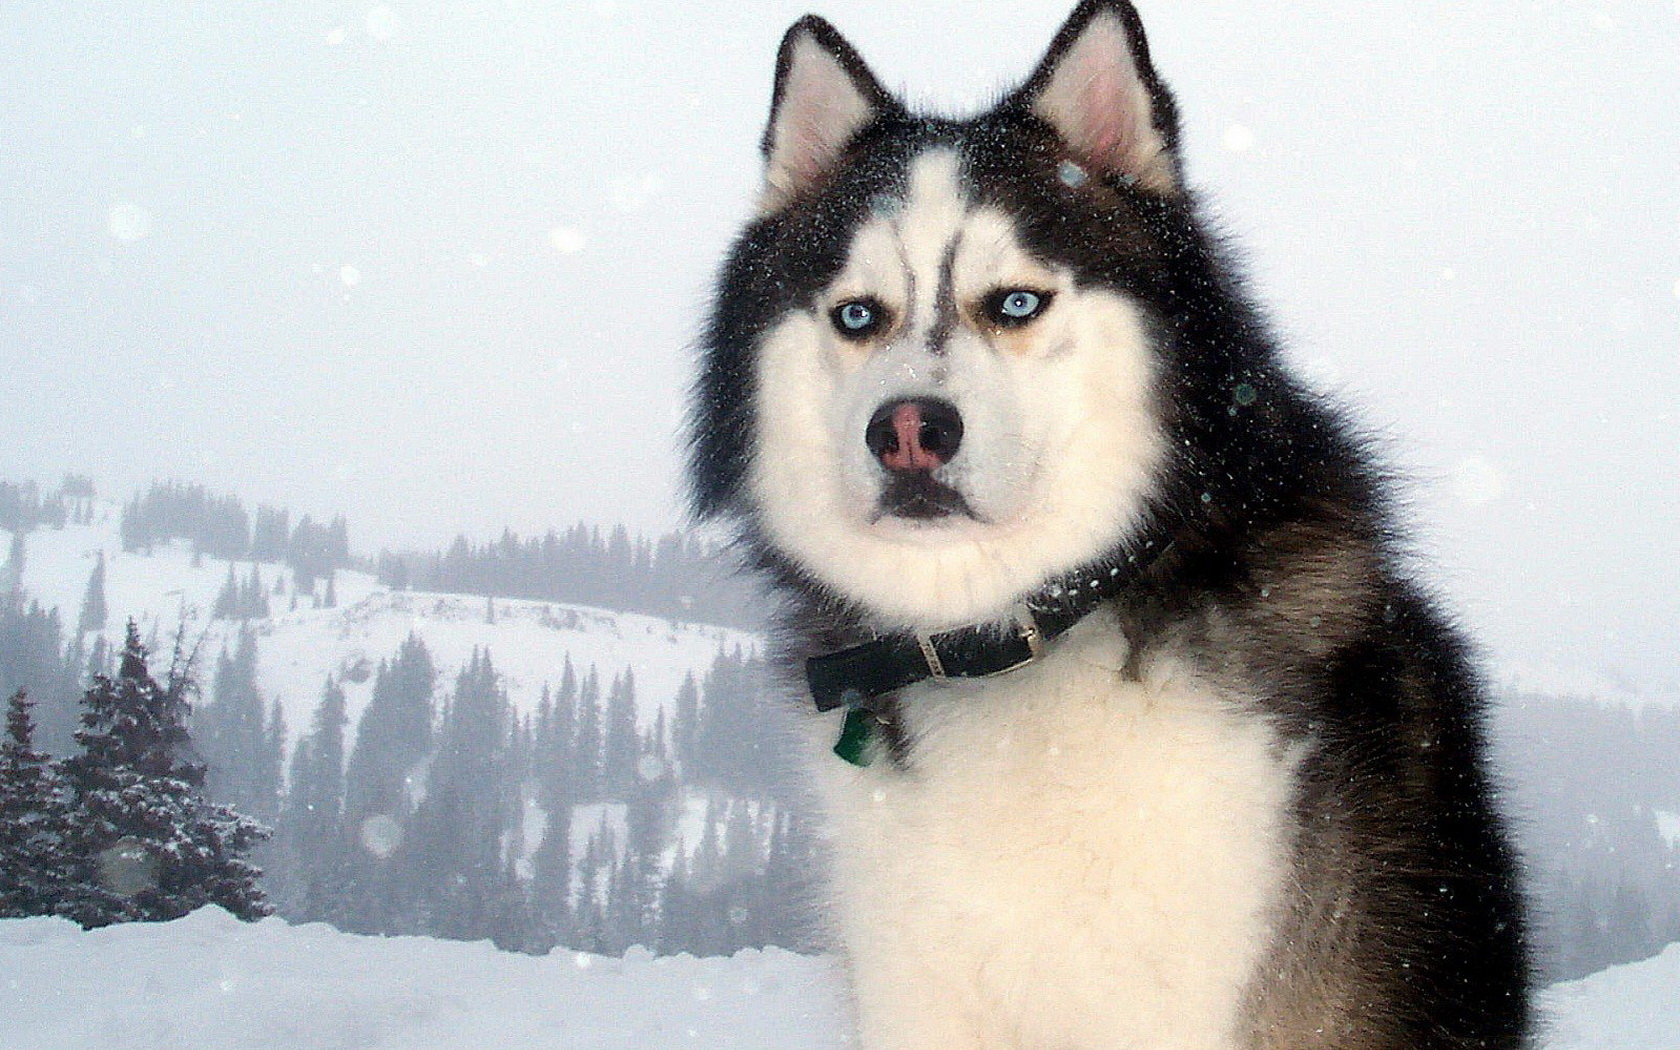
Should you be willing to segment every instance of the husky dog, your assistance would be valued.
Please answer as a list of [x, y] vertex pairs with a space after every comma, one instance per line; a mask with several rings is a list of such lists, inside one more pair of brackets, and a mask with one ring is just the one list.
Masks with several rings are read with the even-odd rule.
[[1521, 1047], [1528, 1027], [1529, 964], [1514, 859], [1490, 800], [1480, 686], [1459, 635], [1409, 577], [1377, 468], [1346, 421], [1283, 369], [1274, 339], [1199, 211], [1183, 170], [1174, 100], [1152, 66], [1137, 12], [1123, 0], [1084, 0], [1024, 85], [972, 120], [919, 116], [886, 91], [828, 22], [809, 16], [790, 28], [778, 53], [761, 200], [721, 271], [691, 414], [690, 484], [698, 517], [727, 521], [785, 600], [776, 631], [780, 665], [810, 711], [813, 774], [832, 827], [831, 911], [868, 1050], [1014, 1050]]

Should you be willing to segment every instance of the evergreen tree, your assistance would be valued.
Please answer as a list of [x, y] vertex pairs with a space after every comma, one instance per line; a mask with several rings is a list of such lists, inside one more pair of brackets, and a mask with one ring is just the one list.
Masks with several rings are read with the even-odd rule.
[[533, 909], [533, 949], [539, 953], [570, 940], [572, 933], [570, 902], [572, 867], [570, 842], [573, 812], [570, 804], [547, 810], [542, 836], [532, 859], [532, 876], [529, 890]]
[[80, 661], [67, 663], [62, 641], [63, 635], [57, 609], [44, 610], [34, 601], [25, 604], [22, 592], [0, 593], [0, 697], [24, 688], [39, 705], [35, 712], [38, 745], [49, 753], [66, 754], [74, 748], [74, 733], [78, 722]]
[[102, 631], [106, 624], [108, 616], [105, 589], [106, 568], [104, 555], [102, 551], [97, 556], [96, 564], [90, 575], [85, 592], [78, 623], [78, 631], [83, 633]]
[[687, 778], [695, 776], [699, 768], [696, 759], [696, 735], [699, 717], [699, 688], [692, 671], [687, 671], [675, 699], [672, 728], [672, 750], [683, 777]]
[[579, 802], [594, 802], [603, 798], [602, 755], [603, 740], [599, 680], [593, 664], [583, 679], [578, 691], [577, 722], [570, 763], [574, 780], [574, 799]]
[[213, 605], [212, 616], [217, 619], [233, 619], [239, 617], [241, 591], [235, 572], [234, 564], [230, 560], [226, 578]]
[[760, 886], [760, 900], [757, 908], [758, 936], [764, 942], [804, 953], [815, 953], [823, 948], [817, 921], [816, 876], [820, 869], [815, 840], [806, 819], [793, 809], [783, 809], [776, 817]]
[[569, 654], [564, 661], [560, 686], [555, 695], [548, 746], [539, 759], [553, 775], [558, 799], [568, 806], [580, 797], [577, 761], [579, 683]]
[[685, 952], [695, 954], [695, 934], [692, 921], [694, 906], [691, 900], [685, 843], [678, 839], [672, 864], [663, 881], [658, 904], [659, 926], [656, 951], [663, 955], [672, 955]]
[[609, 691], [601, 759], [604, 797], [609, 801], [629, 802], [636, 788], [639, 745], [636, 721], [635, 687], [633, 671], [628, 669], [614, 678]]
[[64, 907], [67, 896], [66, 818], [57, 776], [48, 755], [34, 749], [31, 703], [23, 689], [13, 694], [8, 704], [5, 743], [0, 745], [0, 919], [52, 914]]
[[210, 797], [266, 822], [275, 821], [279, 810], [279, 776], [283, 752], [265, 718], [265, 704], [257, 683], [257, 644], [254, 632], [241, 630], [232, 655], [224, 647], [212, 678], [211, 701], [196, 710], [192, 729], [208, 768], [207, 786]]
[[[488, 653], [477, 651], [459, 675], [443, 721], [424, 797], [414, 814], [403, 854], [404, 889], [409, 898], [427, 905], [426, 933], [456, 939], [506, 936], [504, 905], [512, 898], [504, 883], [507, 873], [503, 850], [510, 785], [507, 750], [509, 706]], [[523, 942], [523, 933], [515, 941], [509, 948]]]
[[0, 598], [22, 590], [27, 555], [24, 528], [15, 528], [9, 540], [8, 558], [3, 572], [0, 572]]
[[269, 596], [261, 578], [258, 566], [253, 562], [239, 604], [239, 617], [245, 619], [267, 619], [270, 614]]
[[340, 921], [351, 877], [350, 859], [344, 832], [344, 732], [347, 722], [345, 693], [329, 676], [312, 720], [311, 730], [294, 751], [289, 789], [280, 827], [280, 840], [288, 858], [286, 882], [289, 890], [282, 903], [286, 917], [301, 921]]
[[193, 681], [179, 648], [166, 683], [155, 681], [147, 666], [147, 650], [131, 620], [116, 678], [98, 677], [84, 697], [83, 729], [76, 736], [82, 751], [61, 764], [71, 799], [70, 870], [80, 885], [68, 913], [86, 927], [131, 920], [157, 921], [179, 917], [205, 904], [217, 904], [244, 919], [255, 919], [271, 911], [257, 883], [261, 873], [244, 857], [269, 834], [258, 822], [203, 798], [204, 767], [185, 757], [193, 753], [187, 725]]
[[400, 885], [409, 873], [401, 867], [409, 857], [401, 848], [410, 829], [415, 799], [420, 795], [421, 772], [432, 749], [435, 718], [435, 671], [430, 652], [418, 635], [411, 632], [392, 660], [378, 664], [371, 699], [361, 715], [345, 778], [345, 821], [350, 840], [358, 846], [353, 852], [354, 879], [344, 919], [346, 929], [366, 933], [423, 933], [419, 890]]

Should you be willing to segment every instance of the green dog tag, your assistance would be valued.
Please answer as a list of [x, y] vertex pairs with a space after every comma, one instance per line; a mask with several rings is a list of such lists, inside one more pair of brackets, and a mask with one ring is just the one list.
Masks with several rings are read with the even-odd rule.
[[874, 735], [874, 717], [862, 709], [852, 708], [847, 713], [842, 731], [833, 749], [834, 754], [850, 764], [863, 768], [872, 764], [868, 752], [868, 746]]

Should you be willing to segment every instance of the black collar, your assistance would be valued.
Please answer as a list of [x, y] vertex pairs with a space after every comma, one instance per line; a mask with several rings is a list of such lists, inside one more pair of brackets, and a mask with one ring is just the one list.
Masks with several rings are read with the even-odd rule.
[[860, 709], [872, 699], [922, 681], [988, 677], [1015, 670], [1041, 659], [1048, 645], [1096, 609], [1098, 605], [1122, 592], [1170, 547], [1149, 540], [1121, 560], [1102, 563], [1063, 578], [1037, 592], [1015, 607], [1011, 622], [975, 624], [936, 633], [900, 632], [877, 636], [863, 644], [806, 660], [806, 677], [816, 709], [824, 713], [841, 707]]

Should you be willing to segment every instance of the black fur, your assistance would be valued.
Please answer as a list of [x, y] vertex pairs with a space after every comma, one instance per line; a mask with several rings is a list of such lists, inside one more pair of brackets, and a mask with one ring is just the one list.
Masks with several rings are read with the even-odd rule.
[[[1459, 634], [1412, 581], [1393, 529], [1384, 476], [1340, 413], [1297, 383], [1281, 366], [1274, 338], [1189, 191], [1147, 191], [1116, 172], [1073, 187], [1057, 175], [1068, 150], [1030, 107], [1058, 58], [1092, 17], [1107, 9], [1121, 15], [1152, 102], [1154, 125], [1171, 147], [1179, 143], [1175, 103], [1151, 67], [1137, 13], [1121, 0], [1084, 0], [1025, 86], [971, 121], [916, 117], [881, 91], [855, 54], [820, 18], [799, 23], [834, 52], [877, 105], [877, 115], [819, 184], [746, 227], [722, 268], [691, 412], [690, 483], [696, 514], [735, 522], [747, 549], [789, 600], [781, 628], [788, 663], [853, 639], [868, 617], [827, 592], [761, 536], [744, 481], [753, 434], [753, 352], [759, 338], [784, 312], [809, 309], [842, 266], [849, 238], [879, 195], [902, 191], [910, 159], [933, 145], [957, 150], [969, 193], [1015, 217], [1029, 249], [1089, 284], [1122, 290], [1147, 310], [1161, 364], [1157, 400], [1173, 452], [1139, 535], [1172, 548], [1116, 606], [1140, 659], [1157, 645], [1206, 653], [1207, 671], [1252, 694], [1292, 741], [1315, 741], [1297, 803], [1296, 878], [1302, 891], [1251, 1006], [1256, 1047], [1519, 1047], [1528, 1033], [1530, 969], [1517, 867], [1496, 811], [1485, 761], [1483, 688]], [[778, 69], [778, 104], [789, 50], [785, 44]], [[914, 750], [893, 741], [913, 767]]]

